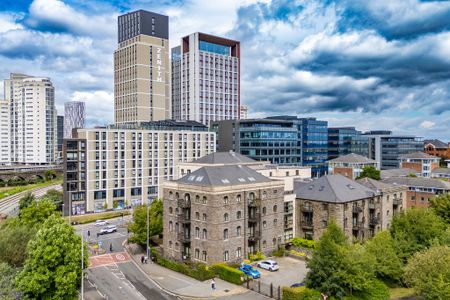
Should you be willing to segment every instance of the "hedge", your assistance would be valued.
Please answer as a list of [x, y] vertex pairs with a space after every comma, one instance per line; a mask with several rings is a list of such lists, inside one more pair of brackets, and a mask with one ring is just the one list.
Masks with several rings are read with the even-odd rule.
[[291, 287], [283, 287], [282, 292], [282, 300], [317, 300], [321, 299], [321, 296], [319, 291], [313, 289], [309, 289], [303, 286], [304, 287], [289, 288]]
[[214, 271], [204, 264], [200, 263], [195, 263], [187, 264], [174, 261], [165, 258], [159, 255], [156, 255], [156, 262], [160, 265], [167, 268], [194, 278], [201, 281], [204, 281], [215, 277]]
[[316, 242], [312, 240], [309, 240], [296, 237], [291, 240], [291, 242], [295, 247], [299, 248], [303, 248], [314, 249], [316, 245]]
[[238, 285], [242, 284], [242, 282], [241, 278], [245, 279], [246, 278], [245, 274], [241, 271], [235, 268], [230, 267], [223, 263], [220, 263], [213, 265], [212, 268], [217, 276], [221, 279]]

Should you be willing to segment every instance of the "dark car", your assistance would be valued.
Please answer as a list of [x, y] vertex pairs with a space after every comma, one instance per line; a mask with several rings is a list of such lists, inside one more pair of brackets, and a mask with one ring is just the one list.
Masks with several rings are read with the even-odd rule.
[[299, 283], [295, 283], [290, 286], [292, 288], [305, 286], [305, 283], [303, 282]]

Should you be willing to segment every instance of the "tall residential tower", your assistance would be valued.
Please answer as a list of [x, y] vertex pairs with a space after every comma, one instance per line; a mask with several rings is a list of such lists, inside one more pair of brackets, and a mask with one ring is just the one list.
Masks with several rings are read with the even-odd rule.
[[143, 122], [171, 119], [170, 74], [168, 17], [166, 16], [142, 10], [138, 10], [118, 17], [118, 48], [114, 54], [114, 89], [115, 95], [114, 99], [115, 111], [114, 119], [116, 124]]
[[213, 121], [230, 120], [239, 119], [240, 97], [240, 42], [198, 32], [181, 38], [181, 45], [172, 49], [172, 102], [173, 118], [179, 120], [193, 120], [208, 125]]
[[72, 132], [74, 128], [85, 128], [85, 103], [80, 101], [71, 101], [65, 103], [64, 132], [64, 138], [72, 138]]

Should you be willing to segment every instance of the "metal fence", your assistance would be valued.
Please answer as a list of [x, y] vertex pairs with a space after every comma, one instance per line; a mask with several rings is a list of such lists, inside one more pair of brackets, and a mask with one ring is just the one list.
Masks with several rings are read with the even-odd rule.
[[282, 290], [281, 286], [276, 286], [271, 283], [270, 284], [264, 283], [258, 280], [250, 280], [252, 281], [247, 281], [245, 285], [247, 289], [251, 290], [258, 293], [271, 298], [281, 300], [282, 296]]

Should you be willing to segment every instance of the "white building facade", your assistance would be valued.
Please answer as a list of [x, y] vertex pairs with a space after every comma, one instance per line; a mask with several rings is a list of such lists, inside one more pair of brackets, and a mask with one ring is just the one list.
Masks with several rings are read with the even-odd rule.
[[72, 138], [72, 130], [75, 128], [85, 128], [85, 103], [81, 101], [69, 101], [71, 102], [66, 102], [64, 108], [65, 112], [64, 121], [64, 138]]

